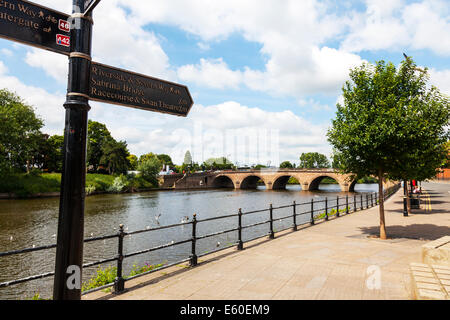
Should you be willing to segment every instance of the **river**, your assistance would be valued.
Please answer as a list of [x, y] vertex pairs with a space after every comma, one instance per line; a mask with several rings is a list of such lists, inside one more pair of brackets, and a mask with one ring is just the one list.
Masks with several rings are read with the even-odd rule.
[[[98, 195], [87, 197], [85, 207], [85, 238], [108, 235], [117, 233], [119, 225], [124, 224], [126, 232], [179, 223], [187, 216], [191, 219], [193, 214], [197, 213], [197, 220], [237, 213], [240, 207], [243, 212], [268, 208], [271, 202], [274, 207], [291, 204], [294, 200], [298, 203], [308, 202], [313, 198], [318, 201], [326, 197], [330, 198], [330, 206], [335, 205], [336, 197], [354, 194], [341, 192], [338, 185], [321, 185], [318, 191], [310, 192], [304, 191], [297, 185], [288, 185], [286, 190], [266, 191], [262, 186], [255, 190], [236, 190], [222, 189], [198, 191], [155, 191], [143, 193]], [[21, 200], [0, 200], [0, 252], [47, 245], [56, 243], [59, 197]], [[55, 248], [50, 250], [28, 253], [6, 257], [0, 257], [0, 283], [54, 270]], [[149, 232], [125, 238], [124, 245], [125, 253], [149, 248], [191, 238], [191, 224], [175, 228]], [[128, 274], [134, 264], [138, 265], [176, 262], [189, 257], [191, 244], [188, 243], [126, 259], [124, 263], [124, 274]], [[45, 298], [51, 298], [53, 277], [50, 277], [0, 289], [0, 299], [27, 299], [38, 293]], [[86, 263], [117, 255], [117, 238], [84, 244], [84, 262]], [[237, 231], [223, 235], [197, 241], [199, 254], [229, 245], [237, 241]], [[198, 235], [204, 235], [237, 227], [237, 217], [198, 224]], [[244, 241], [268, 232], [268, 224], [252, 228], [243, 230]], [[243, 225], [268, 220], [268, 212], [243, 217]], [[377, 184], [360, 184], [355, 187], [355, 193], [377, 192]], [[274, 222], [275, 231], [292, 225], [291, 219]], [[292, 212], [292, 208], [274, 210], [274, 218], [285, 216]], [[83, 281], [88, 280], [96, 271], [96, 267], [83, 269]], [[298, 224], [308, 222], [309, 215], [298, 217]], [[297, 213], [309, 210], [310, 204], [297, 208]], [[317, 204], [317, 208], [322, 208], [324, 204]]]

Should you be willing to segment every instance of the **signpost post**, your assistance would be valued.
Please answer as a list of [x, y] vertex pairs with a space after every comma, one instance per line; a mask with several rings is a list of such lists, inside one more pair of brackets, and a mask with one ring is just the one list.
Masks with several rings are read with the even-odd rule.
[[92, 11], [101, 0], [73, 0], [73, 12], [71, 16], [24, 0], [0, 1], [0, 37], [1, 37], [69, 56], [69, 72], [66, 102], [64, 104], [65, 109], [64, 154], [60, 199], [53, 299], [58, 300], [81, 300], [81, 278], [83, 261], [84, 211], [86, 168], [86, 149], [89, 100], [91, 100], [186, 117], [193, 104], [188, 88], [182, 85], [97, 63], [91, 61], [92, 35]]

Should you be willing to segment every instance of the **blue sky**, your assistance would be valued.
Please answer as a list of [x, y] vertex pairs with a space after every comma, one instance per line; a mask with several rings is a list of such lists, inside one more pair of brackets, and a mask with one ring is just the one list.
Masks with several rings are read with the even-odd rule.
[[[417, 64], [430, 68], [431, 82], [450, 95], [450, 2], [443, 0], [407, 1], [403, 0], [331, 1], [304, 0], [220, 1], [103, 0], [95, 10], [94, 17], [93, 60], [187, 85], [196, 103], [187, 119], [92, 102], [89, 118], [106, 124], [115, 138], [127, 141], [130, 152], [139, 155], [149, 152], [167, 153], [179, 164], [188, 148], [193, 154], [194, 161], [201, 162], [210, 157], [228, 156], [239, 164], [275, 163], [287, 160], [297, 163], [301, 153], [315, 151], [330, 155], [331, 148], [326, 139], [326, 131], [335, 113], [335, 105], [340, 99], [340, 90], [348, 75], [349, 69], [368, 61], [386, 60], [398, 64], [403, 60], [403, 52], [413, 57]], [[15, 91], [35, 108], [46, 124], [44, 131], [53, 134], [61, 134], [64, 124], [64, 107], [67, 73], [67, 57], [0, 39], [0, 86]], [[69, 13], [71, 0], [36, 0], [41, 4]]]

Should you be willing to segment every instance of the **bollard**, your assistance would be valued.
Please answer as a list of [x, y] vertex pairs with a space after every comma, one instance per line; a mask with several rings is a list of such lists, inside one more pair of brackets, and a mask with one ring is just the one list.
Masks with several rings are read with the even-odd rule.
[[336, 209], [337, 211], [336, 216], [339, 217], [340, 216], [339, 209], [339, 196], [337, 196], [336, 205]]
[[274, 239], [275, 238], [274, 234], [273, 223], [273, 207], [271, 203], [269, 208], [270, 218], [270, 232], [269, 237], [270, 239]]
[[119, 293], [124, 291], [124, 287], [125, 281], [122, 275], [123, 269], [123, 240], [125, 235], [124, 232], [124, 225], [120, 223], [118, 238], [119, 236], [118, 249], [117, 270], [117, 276], [114, 282], [114, 293]]
[[293, 204], [293, 231], [297, 231], [296, 216], [296, 202], [294, 199]]
[[349, 198], [348, 200], [348, 195], [346, 195], [346, 214], [349, 214], [349, 200], [348, 202]]
[[193, 267], [197, 265], [198, 261], [198, 259], [196, 253], [196, 226], [197, 222], [196, 215], [195, 213], [193, 216], [192, 227], [193, 225], [192, 232], [192, 252], [190, 258], [190, 266]]
[[403, 216], [408, 217], [407, 202], [407, 198], [405, 195], [403, 198]]
[[238, 241], [237, 250], [243, 250], [242, 232], [242, 212], [241, 208], [239, 208], [238, 213]]

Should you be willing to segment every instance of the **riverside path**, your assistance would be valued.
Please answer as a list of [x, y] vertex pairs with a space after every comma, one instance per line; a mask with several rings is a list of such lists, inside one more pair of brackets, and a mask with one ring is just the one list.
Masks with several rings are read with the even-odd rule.
[[231, 248], [202, 258], [197, 266], [192, 268], [180, 265], [139, 278], [127, 282], [127, 291], [119, 295], [108, 294], [101, 291], [86, 295], [82, 299], [153, 300], [169, 299], [174, 300], [206, 300], [311, 299], [412, 299], [412, 292], [409, 266], [410, 262], [421, 262], [421, 247], [428, 242], [450, 234], [450, 184], [422, 183], [427, 199], [423, 208], [415, 210], [407, 217], [403, 217], [402, 188], [385, 203], [388, 240], [380, 240], [372, 237], [378, 233], [378, 207], [360, 211], [292, 232], [279, 233], [274, 240], [261, 240], [247, 243], [243, 252]]

